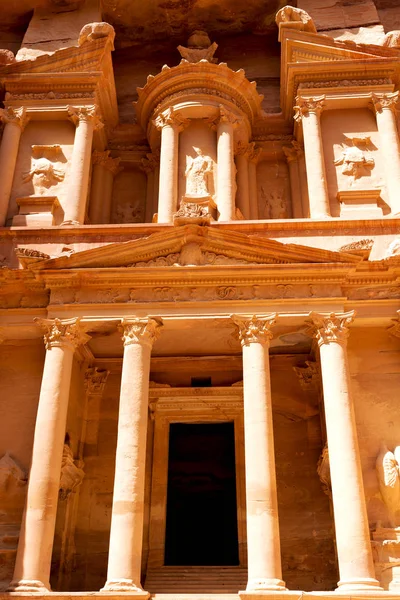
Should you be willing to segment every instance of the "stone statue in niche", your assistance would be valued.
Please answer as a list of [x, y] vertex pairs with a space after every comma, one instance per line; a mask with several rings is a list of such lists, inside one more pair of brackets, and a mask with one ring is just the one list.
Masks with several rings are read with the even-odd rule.
[[284, 190], [274, 189], [266, 191], [264, 186], [261, 186], [262, 214], [264, 219], [284, 219], [288, 218], [288, 213], [286, 201], [284, 195]]
[[189, 157], [187, 167], [185, 172], [186, 180], [186, 197], [192, 197], [194, 198], [210, 196], [208, 177], [212, 173], [213, 167], [213, 163], [210, 157], [204, 155], [200, 148], [194, 148], [197, 155], [193, 158]]
[[370, 170], [374, 167], [375, 163], [373, 158], [366, 155], [365, 151], [358, 146], [368, 146], [371, 142], [370, 137], [366, 136], [364, 137], [345, 138], [354, 145], [344, 149], [340, 158], [334, 161], [335, 166], [342, 166], [341, 172], [345, 175], [352, 176], [354, 181], [359, 178], [365, 175], [370, 175]]
[[395, 447], [394, 452], [389, 450], [386, 444], [382, 443], [376, 462], [376, 470], [378, 478], [380, 493], [388, 511], [389, 520], [392, 527], [398, 526], [400, 522], [399, 518], [400, 514], [400, 446]]
[[138, 223], [142, 221], [142, 216], [140, 208], [136, 204], [136, 206], [131, 202], [118, 205], [116, 211], [117, 222], [122, 223]]
[[23, 181], [26, 182], [32, 181], [36, 195], [45, 195], [47, 190], [57, 184], [64, 179], [65, 174], [63, 170], [55, 167], [54, 162], [58, 162], [63, 156], [61, 147], [58, 145], [47, 146], [41, 145], [34, 145], [32, 148], [32, 155], [33, 159], [30, 171], [23, 174]]

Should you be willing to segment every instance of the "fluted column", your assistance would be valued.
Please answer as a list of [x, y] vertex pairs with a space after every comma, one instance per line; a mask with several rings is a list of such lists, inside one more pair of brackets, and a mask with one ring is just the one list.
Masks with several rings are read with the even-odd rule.
[[141, 169], [146, 173], [147, 177], [146, 197], [145, 218], [145, 223], [151, 223], [153, 219], [153, 215], [156, 211], [155, 197], [155, 193], [158, 189], [155, 173], [159, 164], [159, 159], [156, 154], [147, 154], [147, 158], [141, 160]]
[[161, 132], [160, 170], [159, 179], [158, 218], [158, 223], [172, 223], [173, 219], [173, 215], [177, 210], [178, 176], [179, 142], [179, 134], [183, 129], [184, 125], [188, 122], [170, 108], [155, 119], [154, 124]]
[[5, 124], [0, 149], [0, 226], [4, 226], [6, 221], [10, 197], [19, 147], [21, 135], [29, 119], [26, 115], [26, 109], [9, 107], [5, 109], [0, 109], [0, 120]]
[[310, 217], [317, 219], [330, 217], [330, 208], [325, 166], [320, 119], [320, 115], [325, 105], [325, 95], [313, 98], [308, 98], [296, 97], [297, 104], [295, 107], [295, 120], [303, 126], [305, 156], [307, 173], [309, 202], [310, 208]]
[[250, 149], [249, 145], [242, 142], [238, 142], [236, 150], [237, 180], [237, 206], [246, 220], [250, 218], [250, 200], [249, 177], [249, 162], [248, 158]]
[[9, 587], [10, 591], [43, 593], [50, 589], [49, 581], [56, 517], [61, 468], [73, 359], [75, 349], [90, 339], [84, 332], [78, 319], [61, 320], [57, 319], [37, 319], [38, 323], [45, 331], [44, 337], [46, 348], [46, 353], [35, 428], [32, 457], [25, 508], [23, 516], [13, 579]]
[[399, 100], [399, 92], [387, 94], [372, 94], [372, 103], [375, 111], [380, 140], [380, 152], [382, 153], [389, 204], [394, 215], [400, 215], [400, 147], [396, 119], [395, 110]]
[[114, 178], [116, 174], [122, 170], [120, 166], [120, 158], [111, 158], [109, 149], [105, 151], [94, 151], [92, 155], [92, 163], [93, 167], [91, 193], [90, 197], [89, 214], [90, 222], [93, 224], [110, 223], [111, 219], [111, 208]]
[[127, 592], [149, 596], [142, 588], [140, 580], [144, 511], [144, 493], [149, 382], [151, 350], [153, 343], [160, 332], [161, 320], [148, 318], [137, 319], [132, 318], [122, 320], [124, 349], [122, 369], [114, 487], [107, 582], [102, 591]]
[[292, 207], [292, 213], [294, 218], [302, 218], [303, 216], [302, 205], [301, 188], [298, 159], [298, 152], [296, 148], [292, 146], [288, 147], [283, 147], [283, 151], [285, 155], [288, 165], [291, 191]]
[[310, 313], [309, 331], [315, 338], [319, 344], [328, 447], [329, 451], [330, 469], [337, 549], [340, 577], [338, 584], [338, 591], [349, 592], [360, 590], [379, 590], [379, 584], [375, 577], [364, 491], [356, 424], [351, 389], [347, 352], [348, 326], [354, 318], [354, 312], [327, 314]]
[[218, 221], [228, 221], [236, 219], [235, 197], [236, 193], [234, 154], [234, 127], [238, 124], [239, 120], [235, 115], [220, 106], [220, 115], [216, 125], [217, 129], [217, 206], [219, 213]]
[[104, 125], [99, 118], [97, 112], [96, 107], [83, 107], [77, 108], [70, 106], [68, 111], [70, 118], [76, 126], [76, 130], [72, 155], [69, 179], [68, 200], [66, 204], [63, 225], [76, 225], [83, 224], [85, 219], [91, 158], [93, 135], [95, 130], [100, 128]]
[[244, 416], [247, 526], [248, 580], [246, 591], [281, 590], [286, 589], [282, 577], [277, 495], [270, 378], [269, 353], [269, 344], [272, 337], [271, 328], [275, 321], [275, 314], [248, 317], [233, 314], [232, 319], [237, 326], [243, 354]]
[[250, 219], [257, 220], [259, 216], [258, 213], [258, 198], [257, 175], [257, 165], [261, 152], [261, 148], [257, 148], [254, 142], [248, 145], [250, 146], [249, 159], [249, 182], [250, 204]]

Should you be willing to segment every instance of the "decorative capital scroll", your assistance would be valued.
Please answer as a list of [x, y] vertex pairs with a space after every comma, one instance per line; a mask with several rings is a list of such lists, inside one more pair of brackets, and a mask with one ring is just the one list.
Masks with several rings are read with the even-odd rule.
[[260, 157], [262, 150], [260, 147], [256, 146], [255, 142], [250, 142], [248, 145], [249, 150], [248, 152], [248, 156], [249, 162], [257, 163]]
[[[400, 311], [397, 311], [397, 318], [393, 319], [393, 325], [388, 328], [387, 330], [389, 334], [394, 336], [400, 338]], [[0, 334], [1, 336], [1, 331]]]
[[77, 126], [82, 122], [93, 122], [93, 126], [95, 130], [101, 129], [104, 125], [103, 121], [98, 113], [96, 106], [78, 107], [68, 106], [67, 109], [70, 120]]
[[97, 395], [102, 396], [109, 373], [110, 371], [96, 367], [91, 367], [86, 370], [84, 383], [87, 396]]
[[299, 380], [301, 388], [306, 391], [317, 389], [320, 381], [320, 370], [318, 362], [309, 361], [305, 361], [306, 366], [292, 367], [297, 376]]
[[371, 93], [371, 99], [372, 105], [375, 111], [380, 113], [384, 109], [395, 110], [399, 100], [399, 92], [392, 92], [394, 93], [381, 94]]
[[111, 158], [109, 150], [103, 151], [99, 151], [95, 150], [92, 155], [92, 159], [93, 165], [100, 165], [105, 169], [111, 172], [114, 176], [119, 173], [123, 169], [120, 165], [121, 157], [115, 158]]
[[249, 161], [251, 156], [253, 152], [254, 154], [254, 143], [250, 144], [251, 143], [246, 143], [242, 141], [238, 141], [236, 145], [235, 152], [236, 155], [240, 155], [245, 156]]
[[75, 318], [62, 320], [57, 318], [53, 319], [49, 319], [35, 318], [34, 321], [41, 327], [44, 332], [44, 340], [46, 349], [48, 350], [54, 347], [70, 346], [75, 350], [77, 347], [86, 343], [90, 340], [90, 336], [85, 333], [85, 329], [80, 322], [80, 318]]
[[156, 169], [159, 165], [160, 161], [160, 157], [159, 152], [152, 152], [154, 153], [150, 153], [146, 154], [146, 158], [141, 159], [141, 166], [140, 168], [147, 174], [152, 172], [156, 170]]
[[284, 146], [282, 149], [288, 163], [290, 163], [298, 160], [299, 156], [298, 152], [296, 148], [292, 146]]
[[349, 333], [348, 327], [354, 319], [355, 311], [351, 311], [346, 313], [322, 313], [310, 312], [310, 318], [305, 322], [308, 326], [307, 334], [315, 337], [319, 346], [333, 342], [344, 344], [346, 343]]
[[153, 121], [154, 126], [159, 130], [161, 130], [166, 126], [171, 126], [177, 128], [179, 132], [183, 130], [185, 126], [189, 124], [190, 120], [183, 118], [180, 114], [175, 112], [173, 106], [156, 117]]
[[238, 315], [230, 315], [231, 318], [237, 327], [240, 342], [242, 346], [247, 346], [252, 343], [270, 344], [268, 343], [273, 337], [271, 329], [276, 321], [276, 313], [272, 313], [270, 314], [257, 316], [255, 315], [249, 317]]
[[26, 113], [26, 107], [17, 108], [9, 107], [4, 109], [0, 109], [0, 120], [5, 124], [10, 124], [17, 125], [23, 131], [29, 120], [29, 118]]
[[140, 344], [152, 346], [160, 334], [163, 323], [161, 318], [152, 318], [125, 318], [121, 320], [120, 328], [122, 331], [122, 337], [124, 345], [125, 346], [132, 344]]
[[225, 108], [223, 105], [220, 105], [219, 110], [219, 114], [218, 116], [205, 119], [205, 121], [213, 130], [217, 130], [219, 123], [228, 123], [235, 127], [239, 125], [242, 120], [241, 118]]
[[319, 115], [325, 107], [325, 95], [321, 95], [321, 96], [309, 98], [306, 98], [299, 96], [296, 99], [296, 104], [294, 107], [295, 114], [294, 115], [294, 120], [299, 123], [303, 117], [307, 117], [311, 114], [315, 114]]

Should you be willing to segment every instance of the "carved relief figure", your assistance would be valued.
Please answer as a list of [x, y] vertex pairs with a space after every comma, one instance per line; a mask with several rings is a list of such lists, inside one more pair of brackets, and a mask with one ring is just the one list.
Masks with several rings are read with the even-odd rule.
[[276, 19], [276, 23], [286, 25], [297, 24], [299, 29], [311, 32], [316, 34], [316, 28], [314, 23], [312, 19], [308, 13], [302, 9], [290, 6], [285, 6], [277, 12]]
[[261, 195], [263, 211], [263, 218], [270, 219], [284, 219], [288, 217], [288, 212], [283, 190], [279, 190], [277, 189], [266, 192], [264, 186], [261, 186]]
[[366, 156], [364, 151], [354, 145], [353, 147], [344, 149], [340, 158], [334, 161], [335, 166], [342, 166], [342, 173], [345, 175], [353, 176], [354, 180], [366, 175], [370, 175], [370, 171], [375, 165], [374, 159]]
[[186, 196], [193, 197], [202, 197], [209, 195], [208, 175], [213, 171], [213, 163], [210, 157], [205, 156], [200, 148], [194, 148], [197, 156], [194, 158], [189, 157], [188, 163], [185, 174], [186, 176]]
[[395, 447], [394, 452], [389, 450], [386, 444], [382, 443], [380, 451], [376, 461], [376, 468], [378, 479], [380, 492], [388, 511], [389, 520], [392, 527], [396, 527], [399, 522], [400, 502], [400, 446]]
[[69, 494], [75, 490], [81, 483], [84, 477], [84, 473], [81, 461], [74, 461], [72, 450], [68, 444], [64, 444], [61, 470], [60, 489], [59, 493], [60, 499], [64, 500], [68, 498]]
[[141, 212], [139, 207], [135, 206], [130, 202], [120, 205], [118, 205], [116, 210], [117, 222], [124, 223], [137, 223], [142, 221], [142, 217]]
[[24, 175], [23, 181], [26, 182], [32, 181], [36, 193], [43, 195], [46, 191], [48, 189], [64, 179], [64, 175], [63, 171], [56, 169], [50, 160], [44, 157], [33, 161], [32, 167], [30, 171]]

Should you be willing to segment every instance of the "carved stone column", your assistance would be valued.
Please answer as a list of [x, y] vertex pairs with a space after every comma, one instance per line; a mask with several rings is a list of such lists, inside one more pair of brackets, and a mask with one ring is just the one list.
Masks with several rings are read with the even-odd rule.
[[325, 162], [323, 148], [320, 115], [324, 107], [325, 95], [313, 98], [306, 98], [298, 97], [297, 100], [295, 119], [298, 123], [302, 122], [303, 130], [306, 166], [307, 172], [308, 188], [310, 211], [310, 217], [317, 219], [330, 217], [330, 208], [326, 175]]
[[6, 109], [0, 109], [0, 120], [5, 124], [0, 149], [0, 227], [5, 225], [16, 164], [20, 140], [21, 135], [29, 119], [26, 115], [26, 108], [14, 108], [10, 107]]
[[284, 590], [285, 586], [282, 577], [276, 480], [269, 359], [269, 343], [272, 336], [271, 328], [275, 321], [275, 315], [269, 315], [248, 317], [233, 315], [232, 319], [237, 326], [243, 354], [244, 416], [245, 438], [246, 502], [247, 510], [248, 582], [246, 592], [252, 592], [270, 590]]
[[399, 92], [385, 94], [372, 94], [372, 103], [375, 111], [380, 140], [380, 148], [383, 158], [390, 209], [394, 215], [400, 215], [400, 147], [396, 119], [395, 110], [399, 100]]
[[303, 214], [302, 205], [301, 188], [298, 159], [298, 150], [292, 146], [290, 147], [282, 147], [287, 160], [289, 171], [292, 205], [292, 213], [294, 218], [302, 218]]
[[69, 186], [68, 201], [65, 210], [63, 225], [78, 225], [84, 223], [85, 218], [87, 198], [93, 137], [94, 131], [104, 126], [97, 114], [96, 106], [76, 108], [71, 106], [67, 109], [71, 119], [76, 126], [76, 130], [69, 177]]
[[98, 151], [93, 152], [92, 157], [93, 170], [92, 175], [92, 181], [89, 212], [89, 216], [91, 224], [110, 223], [111, 217], [111, 208], [114, 176], [123, 169], [119, 165], [121, 159], [109, 157], [110, 151], [107, 150], [102, 152]]
[[257, 165], [261, 152], [261, 148], [257, 148], [254, 143], [249, 144], [250, 148], [249, 157], [249, 182], [250, 204], [250, 219], [254, 220], [258, 220], [258, 199], [257, 176]]
[[245, 219], [250, 219], [250, 200], [249, 177], [249, 153], [251, 149], [248, 144], [246, 144], [239, 142], [236, 149], [237, 180], [237, 206]]
[[35, 428], [32, 458], [26, 501], [18, 547], [13, 580], [8, 590], [22, 592], [45, 592], [50, 589], [49, 579], [56, 518], [57, 507], [71, 377], [74, 352], [77, 347], [91, 339], [84, 332], [78, 319], [61, 320], [57, 319], [38, 319], [38, 323], [45, 331], [44, 337], [46, 348], [46, 354]]
[[158, 181], [156, 181], [156, 171], [159, 165], [159, 157], [155, 154], [148, 154], [146, 158], [141, 160], [141, 168], [146, 173], [147, 177], [146, 197], [145, 220], [146, 223], [151, 223], [153, 219], [153, 216], [157, 209], [156, 208], [155, 197], [158, 192]]
[[238, 118], [234, 115], [222, 107], [220, 107], [220, 115], [217, 126], [217, 206], [219, 213], [219, 221], [226, 221], [235, 220], [236, 216], [235, 200], [236, 190], [234, 156], [234, 126], [238, 124]]
[[348, 326], [354, 318], [354, 312], [349, 313], [327, 314], [310, 313], [309, 331], [316, 339], [319, 346], [329, 455], [337, 549], [340, 577], [338, 584], [338, 590], [346, 592], [361, 590], [379, 590], [379, 584], [375, 577], [366, 507], [354, 409], [351, 393], [350, 378], [347, 355]]
[[162, 321], [149, 318], [138, 319], [123, 319], [121, 326], [123, 331], [124, 351], [122, 369], [114, 488], [107, 581], [102, 591], [126, 592], [149, 596], [141, 587], [140, 578], [144, 512], [144, 494], [149, 382], [151, 350], [152, 346], [160, 331]]
[[179, 134], [183, 127], [187, 122], [170, 108], [155, 119], [154, 124], [161, 132], [160, 172], [159, 179], [158, 218], [158, 223], [173, 223], [173, 215], [177, 210], [178, 170], [179, 146]]

